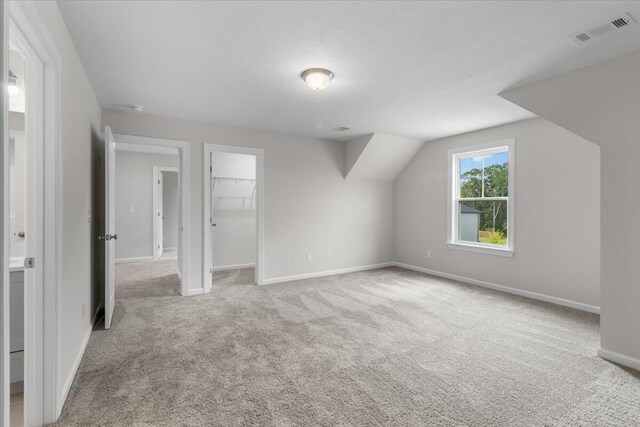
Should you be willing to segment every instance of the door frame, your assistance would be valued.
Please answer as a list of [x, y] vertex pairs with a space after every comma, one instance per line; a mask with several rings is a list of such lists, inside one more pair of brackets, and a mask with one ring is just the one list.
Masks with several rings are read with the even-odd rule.
[[[160, 208], [160, 188], [157, 184], [162, 172], [177, 172], [179, 176], [179, 167], [159, 166], [153, 166], [153, 208], [152, 216], [153, 214], [153, 253], [155, 258], [162, 256], [159, 252], [159, 245], [162, 243], [159, 238], [160, 233], [160, 222], [161, 218], [156, 214]], [[163, 250], [164, 252], [164, 245]]]
[[[33, 2], [13, 1], [5, 2], [3, 22], [3, 76], [8, 74], [8, 34], [20, 43], [27, 60], [36, 60], [42, 64], [41, 75], [28, 74], [27, 79], [38, 77], [38, 82], [30, 84], [40, 90], [44, 96], [27, 99], [27, 108], [40, 114], [31, 114], [32, 123], [27, 125], [37, 136], [37, 142], [41, 157], [34, 173], [37, 181], [42, 180], [41, 211], [35, 213], [37, 221], [43, 227], [38, 232], [35, 251], [36, 263], [35, 281], [33, 289], [28, 292], [25, 287], [25, 398], [31, 400], [31, 405], [26, 401], [25, 422], [29, 424], [43, 424], [53, 422], [58, 418], [68, 391], [62, 387], [61, 376], [61, 238], [62, 234], [61, 207], [62, 192], [61, 185], [61, 96], [61, 55], [47, 27]], [[9, 408], [9, 318], [8, 281], [3, 280], [2, 299], [3, 320], [2, 325], [2, 419], [8, 426]], [[8, 175], [8, 135], [8, 125], [3, 128], [3, 168], [3, 176]], [[9, 190], [7, 180], [3, 180], [3, 210], [7, 219]], [[4, 95], [3, 117], [8, 124], [8, 97]], [[3, 256], [8, 253], [8, 239], [3, 239]], [[3, 224], [3, 237], [8, 237], [8, 224]], [[33, 325], [32, 331], [27, 329], [29, 324]], [[32, 390], [27, 390], [30, 381]], [[26, 354], [29, 348], [32, 354]]]
[[203, 209], [203, 291], [206, 293], [211, 291], [212, 283], [211, 240], [211, 176], [212, 172], [211, 157], [212, 152], [219, 152], [256, 155], [256, 250], [255, 281], [256, 285], [262, 285], [264, 281], [265, 262], [264, 251], [264, 204], [265, 200], [264, 193], [264, 150], [262, 149], [239, 146], [212, 144], [204, 143], [203, 147], [204, 151], [203, 160], [203, 186], [204, 190]]
[[[178, 150], [179, 166], [178, 174], [180, 193], [180, 222], [178, 250], [178, 273], [181, 283], [181, 295], [186, 296], [190, 296], [190, 280], [189, 267], [191, 264], [190, 259], [190, 227], [191, 197], [190, 178], [189, 174], [190, 170], [190, 143], [186, 141], [164, 139], [160, 138], [131, 135], [114, 133], [117, 148], [120, 143], [128, 147], [128, 151], [152, 152], [157, 153], [161, 151], [157, 148], [173, 148]], [[142, 149], [134, 150], [136, 145]], [[155, 220], [152, 224], [157, 224]]]

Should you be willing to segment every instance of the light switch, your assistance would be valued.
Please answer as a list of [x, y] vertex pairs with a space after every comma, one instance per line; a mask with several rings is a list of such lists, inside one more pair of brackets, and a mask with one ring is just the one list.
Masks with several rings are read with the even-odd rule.
[[135, 207], [133, 206], [129, 206], [128, 211], [130, 213], [135, 213], [136, 211]]

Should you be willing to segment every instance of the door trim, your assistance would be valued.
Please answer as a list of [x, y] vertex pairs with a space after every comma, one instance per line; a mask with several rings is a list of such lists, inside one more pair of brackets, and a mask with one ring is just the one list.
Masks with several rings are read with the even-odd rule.
[[132, 144], [136, 144], [148, 147], [154, 146], [174, 148], [178, 150], [179, 164], [180, 207], [180, 233], [178, 255], [178, 264], [179, 276], [181, 279], [181, 295], [185, 296], [189, 295], [188, 291], [190, 288], [190, 273], [189, 268], [191, 264], [190, 259], [190, 218], [191, 206], [190, 202], [191, 198], [190, 177], [190, 143], [185, 141], [121, 134], [114, 133], [114, 137], [116, 141], [116, 147], [119, 143]]
[[159, 219], [156, 213], [160, 210], [159, 201], [159, 188], [157, 184], [161, 172], [175, 172], [179, 173], [179, 167], [157, 166], [153, 166], [152, 174], [153, 173], [152, 181], [153, 189], [153, 204], [152, 202], [153, 209], [152, 213], [153, 217], [152, 219], [153, 227], [153, 254], [154, 258], [158, 258], [160, 256], [158, 248], [159, 244]]
[[[21, 38], [42, 65], [42, 84], [43, 98], [36, 100], [35, 109], [43, 113], [35, 115], [37, 122], [35, 126], [41, 133], [43, 170], [39, 171], [38, 179], [43, 179], [42, 229], [37, 249], [39, 259], [35, 262], [41, 266], [42, 277], [47, 277], [47, 287], [42, 279], [35, 290], [39, 303], [25, 300], [25, 317], [36, 319], [34, 331], [25, 331], [25, 349], [28, 339], [32, 341], [30, 348], [35, 348], [33, 358], [25, 358], [26, 372], [41, 377], [33, 379], [35, 387], [32, 394], [38, 399], [25, 414], [27, 423], [40, 424], [54, 422], [61, 412], [66, 395], [61, 386], [61, 286], [61, 242], [62, 230], [61, 201], [62, 197], [60, 144], [61, 138], [61, 99], [60, 95], [61, 75], [61, 55], [47, 27], [32, 1], [10, 1], [5, 3], [5, 24], [9, 24], [9, 31], [5, 30], [5, 37], [10, 30], [13, 37]], [[3, 420], [8, 422], [9, 396], [3, 392], [8, 391], [9, 377], [3, 376], [2, 393]], [[8, 372], [7, 365], [9, 348], [2, 345], [3, 372]], [[7, 290], [3, 289], [2, 295], [3, 313], [8, 316]], [[3, 319], [3, 343], [8, 332], [8, 319]], [[3, 54], [6, 61], [8, 39], [4, 39]], [[3, 129], [5, 142], [2, 146], [7, 147], [8, 128]], [[3, 116], [7, 119], [9, 105], [5, 104]], [[8, 198], [8, 186], [3, 189], [3, 196]], [[3, 66], [6, 75], [9, 64], [5, 62]], [[6, 210], [8, 200], [2, 202]], [[33, 366], [26, 366], [28, 359]], [[25, 299], [30, 295], [25, 292]]]
[[203, 211], [203, 289], [204, 293], [211, 292], [212, 281], [211, 264], [211, 227], [209, 221], [211, 214], [211, 165], [210, 161], [212, 152], [220, 152], [256, 155], [256, 247], [255, 280], [257, 285], [262, 285], [264, 281], [265, 262], [264, 251], [264, 170], [264, 149], [206, 143], [202, 145], [204, 149], [203, 162], [203, 186], [204, 190]]

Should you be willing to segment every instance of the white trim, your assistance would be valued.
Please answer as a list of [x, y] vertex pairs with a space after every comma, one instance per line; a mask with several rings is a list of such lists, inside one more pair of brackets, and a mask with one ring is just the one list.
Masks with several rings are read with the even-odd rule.
[[133, 152], [139, 153], [158, 154], [172, 155], [177, 156], [179, 153], [178, 149], [174, 148], [157, 146], [145, 145], [129, 143], [116, 143], [116, 151]]
[[265, 285], [288, 282], [300, 280], [330, 276], [376, 269], [395, 266], [395, 262], [385, 262], [387, 263], [382, 263], [339, 269], [331, 270], [288, 276], [286, 276], [269, 279], [264, 280], [262, 284]]
[[600, 307], [592, 305], [529, 291], [469, 278], [452, 274], [406, 264], [397, 262], [393, 264], [398, 267], [435, 276], [454, 280], [468, 284], [482, 287], [498, 291], [520, 296], [555, 304], [597, 314], [600, 314]]
[[185, 295], [186, 296], [190, 296], [199, 295], [204, 293], [204, 289], [202, 288], [198, 288], [196, 289], [189, 289]]
[[[2, 143], [0, 147], [0, 205], [3, 214], [1, 219], [0, 238], [0, 274], [1, 303], [0, 310], [1, 314], [0, 345], [0, 381], [0, 426], [10, 426], [10, 300], [9, 296], [10, 286], [10, 254], [9, 243], [10, 239], [9, 210], [9, 168], [9, 98], [8, 91], [2, 90], [0, 94], [2, 98], [2, 119], [0, 123], [2, 130]], [[7, 84], [9, 51], [8, 3], [1, 3], [0, 8], [2, 23], [2, 74], [0, 81], [2, 89]]]
[[163, 251], [177, 251], [178, 249], [178, 247], [166, 247], [168, 248], [163, 248]]
[[472, 252], [482, 253], [501, 256], [508, 257], [512, 257], [514, 253], [512, 249], [497, 247], [492, 247], [484, 245], [477, 245], [466, 243], [457, 242], [455, 243], [447, 243], [447, 246], [451, 249], [455, 249], [467, 251]]
[[86, 332], [81, 344], [81, 346], [74, 360], [71, 371], [66, 379], [61, 392], [61, 396], [63, 403], [67, 397], [74, 380], [83, 357], [91, 335], [94, 326], [90, 325]]
[[182, 281], [182, 276], [179, 270], [177, 270], [176, 273], [180, 281]]
[[214, 272], [238, 269], [251, 268], [255, 267], [255, 263], [249, 263], [245, 264], [242, 264], [230, 265], [214, 267], [212, 268]]
[[600, 347], [597, 352], [598, 356], [611, 362], [638, 370], [640, 370], [640, 360], [620, 353], [605, 349]]
[[143, 262], [154, 261], [156, 258], [153, 256], [145, 256], [141, 257], [121, 258], [115, 259], [115, 263], [118, 264], [126, 263]]
[[[25, 316], [31, 316], [38, 326], [35, 331], [25, 331], [25, 335], [33, 334], [31, 348], [35, 349], [33, 356], [25, 359], [25, 370], [41, 378], [34, 378], [35, 383], [32, 387], [33, 399], [37, 400], [25, 413], [25, 423], [29, 425], [54, 422], [62, 410], [63, 400], [61, 394], [61, 329], [61, 242], [62, 230], [61, 143], [61, 55], [34, 3], [30, 1], [11, 1], [6, 4], [13, 36], [19, 35], [42, 64], [42, 78], [38, 83], [43, 91], [43, 100], [39, 100], [35, 117], [42, 122], [37, 127], [44, 141], [41, 149], [43, 169], [37, 179], [43, 179], [43, 216], [41, 236], [43, 242], [37, 252], [36, 266], [41, 265], [39, 276], [47, 277], [47, 285], [33, 291], [41, 303], [25, 301], [25, 306], [33, 308], [25, 310]], [[29, 398], [25, 395], [25, 407], [29, 406]]]
[[191, 285], [189, 272], [191, 251], [190, 241], [191, 199], [190, 174], [191, 168], [190, 143], [186, 141], [164, 139], [122, 134], [113, 134], [116, 141], [116, 147], [120, 143], [151, 145], [177, 148], [179, 152], [180, 213], [180, 228], [178, 269], [181, 274], [181, 295], [186, 296]]
[[[478, 145], [461, 147], [448, 150], [447, 165], [447, 244], [449, 248], [502, 256], [513, 256], [515, 245], [515, 176], [516, 172], [515, 149], [515, 139], [507, 139]], [[504, 148], [508, 148], [509, 158], [508, 187], [509, 191], [507, 202], [507, 247], [485, 243], [470, 243], [457, 239], [458, 233], [458, 199], [459, 181], [460, 175], [458, 169], [460, 164], [457, 160], [461, 154], [488, 154], [502, 152]], [[504, 199], [502, 198], [485, 198], [479, 200]]]
[[256, 249], [255, 278], [256, 284], [260, 285], [264, 283], [265, 260], [264, 251], [264, 210], [265, 202], [264, 189], [265, 185], [264, 174], [264, 149], [204, 143], [203, 148], [203, 187], [204, 191], [203, 208], [203, 280], [204, 292], [210, 292], [212, 284], [211, 255], [211, 227], [210, 223], [211, 209], [211, 153], [216, 152], [221, 152], [256, 155]]
[[[160, 172], [174, 172], [179, 173], [179, 167], [161, 166], [152, 166], [152, 214], [153, 234], [152, 238], [153, 250], [153, 256], [157, 258], [160, 256], [159, 245], [159, 228], [160, 218], [156, 213], [160, 211], [159, 201], [160, 197], [159, 196], [160, 189], [157, 185], [160, 177]], [[177, 247], [173, 249], [177, 249]]]

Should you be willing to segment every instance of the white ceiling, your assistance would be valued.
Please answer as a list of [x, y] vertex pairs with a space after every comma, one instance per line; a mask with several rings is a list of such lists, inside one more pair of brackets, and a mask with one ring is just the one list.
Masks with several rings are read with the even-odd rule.
[[[574, 43], [568, 36], [628, 11], [640, 20], [640, 2], [593, 1], [477, 2], [311, 2], [59, 1], [60, 7], [101, 105], [142, 104], [146, 113], [284, 133], [344, 140], [375, 132], [427, 140], [531, 117], [530, 113], [496, 95], [506, 89], [598, 62], [640, 48], [640, 23], [583, 44]], [[335, 72], [335, 79], [325, 91], [313, 92], [299, 78], [300, 72], [309, 67], [325, 67]], [[331, 130], [342, 125], [353, 128], [345, 134]]]

